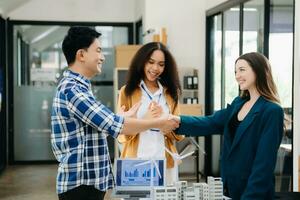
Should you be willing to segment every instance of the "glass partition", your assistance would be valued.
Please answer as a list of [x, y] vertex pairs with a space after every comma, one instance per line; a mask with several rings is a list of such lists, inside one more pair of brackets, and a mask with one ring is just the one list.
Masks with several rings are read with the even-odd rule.
[[[206, 95], [213, 94], [213, 98], [207, 98], [206, 105], [206, 112], [211, 113], [224, 107], [234, 99], [239, 93], [238, 86], [235, 80], [234, 69], [235, 60], [241, 54], [249, 52], [261, 52], [270, 59], [272, 71], [281, 101], [281, 104], [285, 111], [286, 117], [286, 130], [278, 152], [277, 163], [275, 170], [275, 188], [276, 192], [285, 191], [292, 191], [293, 157], [292, 153], [293, 149], [293, 126], [292, 122], [293, 116], [293, 105], [292, 101], [293, 97], [293, 71], [294, 17], [294, 0], [272, 0], [268, 1], [260, 0], [250, 0], [248, 1], [237, 1], [235, 4], [230, 1], [208, 11], [207, 21], [210, 22], [208, 29], [208, 39], [213, 35], [213, 40], [208, 43], [207, 60], [209, 61], [207, 65], [207, 71], [211, 74], [205, 74], [214, 82], [205, 82], [211, 85], [206, 86]], [[212, 162], [212, 173], [217, 168], [219, 156], [216, 152], [218, 151], [218, 140], [215, 138], [206, 143], [206, 149], [213, 148], [210, 152], [208, 156]]]
[[222, 16], [220, 15], [216, 15], [218, 16], [214, 16], [214, 25], [213, 29], [214, 39], [214, 49], [213, 53], [214, 79], [213, 77], [214, 83], [214, 110], [218, 110], [221, 109], [222, 103], [222, 93], [221, 89], [222, 75], [222, 29]]
[[259, 52], [263, 53], [264, 27], [264, 0], [253, 0], [244, 4], [243, 9], [243, 53], [252, 52]]
[[224, 37], [224, 71], [224, 76], [225, 82], [223, 88], [224, 86], [224, 92], [225, 98], [223, 102], [222, 108], [224, 108], [227, 104], [232, 102], [232, 101], [239, 93], [238, 84], [236, 83], [235, 76], [235, 69], [234, 64], [239, 55], [240, 29], [240, 24], [239, 20], [240, 12], [240, 7], [238, 6], [236, 7], [230, 8], [230, 9], [224, 12], [224, 32], [225, 36]]
[[[55, 160], [51, 150], [50, 139], [51, 128], [50, 117], [53, 98], [57, 84], [63, 72], [67, 68], [67, 64], [61, 49], [62, 41], [70, 26], [48, 25], [13, 25], [13, 45], [14, 53], [13, 60], [14, 68], [13, 72], [14, 82], [14, 111], [13, 115], [14, 125], [14, 161], [32, 161]], [[101, 75], [95, 77], [91, 80], [92, 84], [92, 89], [96, 98], [104, 104], [112, 109], [114, 104], [113, 99], [113, 74], [115, 55], [114, 49], [115, 45], [128, 44], [129, 40], [128, 31], [129, 27], [107, 26], [91, 26], [103, 34], [100, 38], [104, 54], [106, 58]], [[112, 158], [114, 155], [113, 148], [114, 144], [112, 139], [108, 136], [108, 141]]]
[[[222, 88], [220, 83], [224, 82], [224, 70], [222, 70], [222, 55], [223, 57], [222, 50], [222, 15], [215, 15], [213, 21], [213, 31], [214, 37], [213, 43], [214, 47], [213, 56], [213, 61], [214, 61], [213, 65], [214, 71], [213, 69], [214, 75], [213, 79], [214, 87], [214, 110], [218, 110], [221, 109], [222, 105], [222, 97], [224, 88]], [[211, 162], [212, 169], [211, 169], [213, 174], [217, 176], [219, 176], [219, 171], [220, 165], [219, 160], [220, 156], [221, 140], [221, 136], [219, 135], [213, 135], [212, 138], [212, 164]]]
[[[284, 107], [286, 116], [287, 118], [292, 119], [293, 113], [292, 114], [293, 84], [293, 39], [294, 35], [293, 20], [294, 0], [288, 0], [282, 1], [278, 0], [271, 0], [270, 15], [270, 23], [269, 46], [269, 58], [271, 63], [274, 80], [276, 83], [282, 106]], [[292, 191], [292, 176], [293, 172], [292, 161], [292, 125], [291, 120], [286, 122], [286, 133], [283, 138], [278, 154], [277, 161], [277, 165], [275, 170], [276, 178], [276, 191]]]

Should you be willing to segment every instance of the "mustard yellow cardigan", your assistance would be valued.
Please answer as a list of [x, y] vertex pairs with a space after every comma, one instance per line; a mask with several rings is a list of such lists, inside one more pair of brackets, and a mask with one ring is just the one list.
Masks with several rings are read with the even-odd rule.
[[[138, 155], [137, 154], [139, 139], [139, 134], [138, 134], [134, 136], [120, 135], [118, 137], [118, 141], [123, 144], [123, 148], [121, 154], [121, 158], [134, 158]], [[125, 111], [129, 110], [132, 106], [141, 100], [142, 94], [140, 88], [137, 88], [129, 98], [125, 94], [125, 86], [123, 86], [120, 91], [119, 93], [118, 106], [118, 110], [120, 110], [121, 106], [125, 106]], [[176, 147], [173, 145], [173, 141], [179, 141], [185, 138], [181, 135], [177, 135], [173, 132], [170, 132], [165, 135], [165, 145], [171, 152], [176, 153], [177, 153]], [[164, 87], [164, 93], [169, 109], [172, 114], [177, 115], [179, 114], [179, 110], [178, 103], [175, 107], [175, 103], [174, 101], [169, 94], [166, 93], [166, 89]], [[167, 163], [167, 168], [171, 168], [174, 167], [174, 162], [173, 158], [168, 154], [170, 153], [165, 152]]]

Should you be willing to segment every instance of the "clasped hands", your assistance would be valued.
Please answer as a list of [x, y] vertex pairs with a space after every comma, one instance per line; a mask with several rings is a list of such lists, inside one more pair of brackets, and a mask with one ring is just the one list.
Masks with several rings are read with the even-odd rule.
[[[150, 120], [157, 120], [159, 125], [158, 126], [158, 127], [161, 131], [163, 134], [168, 133], [174, 130], [179, 127], [180, 121], [180, 117], [171, 114], [163, 113], [163, 109], [162, 108], [157, 102], [153, 101], [148, 105], [147, 111], [143, 117], [143, 119]], [[121, 111], [117, 114], [119, 114], [126, 117], [131, 117], [136, 118], [137, 116], [137, 112], [140, 106], [141, 106], [141, 102], [139, 102], [134, 105], [127, 111], [125, 113], [125, 106], [121, 106]]]

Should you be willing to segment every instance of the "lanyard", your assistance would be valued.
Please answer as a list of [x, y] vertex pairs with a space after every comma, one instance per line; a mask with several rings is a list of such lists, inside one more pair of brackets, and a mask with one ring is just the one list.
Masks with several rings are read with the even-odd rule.
[[[148, 97], [152, 102], [153, 98], [147, 91], [143, 84], [141, 84], [142, 91], [143, 90], [144, 90]], [[156, 132], [160, 132], [160, 130], [158, 129], [153, 129], [153, 128], [149, 130]], [[161, 95], [159, 95], [157, 103], [159, 103], [162, 95], [162, 93], [159, 94]]]
[[[153, 98], [150, 94], [149, 94], [144, 86], [145, 85], [141, 85], [142, 89], [144, 90], [148, 97], [152, 102]], [[158, 98], [157, 104], [158, 102], [159, 104], [162, 94], [162, 93], [161, 93]]]

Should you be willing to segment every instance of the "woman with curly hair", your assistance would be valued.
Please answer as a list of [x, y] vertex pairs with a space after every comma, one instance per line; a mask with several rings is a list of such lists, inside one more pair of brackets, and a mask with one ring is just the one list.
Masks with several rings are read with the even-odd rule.
[[[178, 104], [178, 100], [181, 93], [181, 88], [179, 80], [177, 66], [173, 57], [169, 51], [162, 43], [156, 42], [151, 42], [141, 47], [135, 55], [130, 65], [126, 85], [121, 88], [119, 95], [118, 107], [124, 111], [129, 109], [138, 102], [142, 102], [137, 113], [137, 118], [156, 118], [166, 114], [179, 115]], [[164, 135], [157, 129], [150, 129], [133, 136], [120, 135], [117, 140], [124, 145], [121, 154], [121, 158], [145, 158], [162, 157], [166, 158], [167, 166], [166, 176], [167, 184], [171, 184], [178, 180], [177, 162], [173, 160], [170, 154], [165, 151], [165, 147], [172, 152], [177, 153], [175, 142], [183, 139], [184, 137], [171, 132]]]

